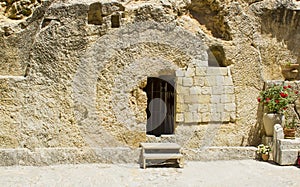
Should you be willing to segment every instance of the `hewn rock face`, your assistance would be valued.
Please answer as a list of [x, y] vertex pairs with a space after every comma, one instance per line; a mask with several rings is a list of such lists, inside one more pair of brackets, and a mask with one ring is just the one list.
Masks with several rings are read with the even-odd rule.
[[[0, 148], [25, 148], [74, 147], [127, 147], [136, 148], [142, 141], [175, 141], [187, 149], [195, 149], [213, 146], [238, 146], [255, 145], [260, 142], [261, 126], [256, 98], [263, 85], [264, 81], [272, 79], [284, 80], [280, 73], [279, 65], [288, 60], [300, 63], [299, 46], [299, 2], [295, 4], [291, 1], [237, 1], [225, 0], [185, 1], [162, 0], [140, 1], [32, 1], [27, 7], [32, 13], [18, 12], [11, 16], [12, 5], [6, 1], [2, 2], [0, 28], [0, 122]], [[147, 109], [147, 95], [143, 90], [147, 84], [147, 77], [161, 77], [166, 75], [173, 76], [176, 81], [176, 90], [175, 135], [167, 138], [146, 136]], [[12, 1], [19, 4], [24, 1]]]

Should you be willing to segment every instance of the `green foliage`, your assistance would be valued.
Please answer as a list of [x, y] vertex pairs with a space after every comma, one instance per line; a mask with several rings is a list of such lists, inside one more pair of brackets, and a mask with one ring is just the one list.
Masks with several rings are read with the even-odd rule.
[[285, 110], [286, 110], [289, 105], [294, 103], [297, 98], [299, 93], [298, 91], [293, 89], [294, 88], [290, 85], [285, 86], [283, 85], [272, 85], [272, 86], [265, 90], [260, 92], [260, 94], [258, 98], [257, 97], [258, 102], [262, 103], [267, 107], [268, 111], [268, 112], [277, 113], [281, 113]]
[[287, 66], [291, 66], [292, 62], [291, 64], [291, 61], [289, 61], [284, 64]]
[[298, 120], [296, 115], [295, 114], [291, 116], [285, 113], [286, 118], [285, 123], [285, 128], [289, 129], [293, 129], [296, 128], [297, 123], [298, 125]]
[[269, 146], [263, 145], [265, 144], [262, 144], [258, 145], [256, 153], [259, 154], [269, 154], [271, 151], [271, 147]]

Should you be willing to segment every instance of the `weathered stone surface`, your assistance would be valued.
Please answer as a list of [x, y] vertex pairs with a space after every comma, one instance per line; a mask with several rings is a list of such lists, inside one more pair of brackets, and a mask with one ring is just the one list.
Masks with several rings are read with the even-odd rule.
[[208, 161], [221, 160], [226, 160], [237, 159], [235, 160], [244, 159], [254, 159], [255, 155], [255, 152], [256, 148], [254, 147], [206, 147], [208, 148], [200, 149], [187, 149], [183, 150], [183, 154], [188, 155], [187, 158], [189, 160], [204, 160]]
[[286, 150], [281, 150], [279, 154], [278, 163], [280, 165], [293, 165], [297, 164], [297, 162], [298, 154], [299, 150], [293, 149], [284, 149]]
[[[1, 157], [0, 162], [0, 166], [23, 165], [38, 166], [42, 166], [58, 164], [68, 164], [91, 163], [139, 163], [140, 156], [141, 152], [140, 148], [136, 149], [122, 148], [90, 148], [86, 149], [68, 148], [40, 148], [33, 151], [26, 149], [0, 149], [0, 153]], [[204, 161], [219, 160], [242, 159], [253, 159], [254, 157], [255, 147], [210, 147], [203, 149], [183, 149], [181, 150], [187, 160], [199, 160]]]
[[[94, 1], [35, 1], [21, 5], [27, 11], [14, 11], [15, 4], [26, 1], [12, 1], [10, 6], [7, 0], [1, 3], [0, 18], [0, 148], [28, 148], [32, 150], [39, 148], [52, 148], [58, 155], [64, 155], [58, 149], [62, 147], [78, 148], [87, 147], [138, 147], [139, 143], [147, 140], [145, 129], [147, 118], [146, 112], [147, 102], [146, 94], [143, 90], [147, 83], [147, 77], [174, 76], [176, 81], [174, 86], [176, 90], [176, 112], [175, 139], [185, 148], [198, 148], [202, 146], [235, 146], [256, 145], [260, 142], [261, 126], [256, 98], [266, 79], [283, 79], [280, 73], [279, 65], [288, 60], [299, 63], [299, 5], [292, 5], [290, 1], [285, 2], [265, 1], [248, 1], [240, 2], [228, 0], [181, 1], [166, 1], [153, 0], [145, 1]], [[46, 163], [57, 163], [66, 158], [58, 156], [57, 160], [47, 153]], [[72, 151], [68, 156], [80, 154]], [[219, 122], [211, 126], [210, 122]], [[7, 163], [16, 163], [8, 159]]]
[[1, 157], [0, 162], [0, 166], [21, 165], [34, 165], [38, 166], [58, 164], [67, 164], [90, 163], [100, 162], [103, 163], [126, 163], [133, 162], [137, 163], [139, 158], [140, 149], [119, 148], [85, 148], [81, 149], [75, 148], [40, 148], [32, 150], [24, 149], [0, 149], [0, 153]]

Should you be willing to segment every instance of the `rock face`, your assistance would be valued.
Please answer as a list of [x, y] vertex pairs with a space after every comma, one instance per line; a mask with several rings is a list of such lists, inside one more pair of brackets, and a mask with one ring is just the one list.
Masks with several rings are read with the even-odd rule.
[[[275, 79], [283, 80], [280, 71], [280, 64], [289, 61], [300, 63], [299, 46], [300, 3], [296, 1], [241, 1], [221, 0], [189, 1], [185, 0], [117, 1], [79, 1], [73, 0], [51, 1], [1, 1], [0, 14], [0, 100], [0, 148], [27, 148], [33, 151], [38, 148], [79, 148], [88, 147], [105, 148], [128, 147], [136, 149], [141, 141], [175, 141], [187, 149], [200, 149], [212, 146], [238, 146], [255, 145], [260, 142], [261, 122], [258, 116], [259, 110], [256, 98], [265, 81]], [[157, 137], [146, 135], [148, 93], [144, 90], [149, 77], [168, 78], [167, 82], [172, 79], [175, 90], [174, 121], [174, 135]]]

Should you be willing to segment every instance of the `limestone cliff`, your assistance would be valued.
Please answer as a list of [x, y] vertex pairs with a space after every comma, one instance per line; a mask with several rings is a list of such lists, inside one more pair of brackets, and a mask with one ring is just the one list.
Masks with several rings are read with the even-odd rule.
[[[212, 86], [207, 85], [199, 72], [203, 70], [206, 76], [210, 67], [227, 67], [229, 71], [218, 76], [223, 80], [228, 79], [230, 88], [228, 100], [232, 109], [227, 109], [228, 116], [214, 120], [204, 120], [206, 114], [197, 105], [200, 117], [193, 113], [191, 123], [187, 122], [190, 115], [181, 111], [191, 110], [196, 104], [187, 103], [181, 107], [192, 107], [188, 109], [177, 109], [175, 140], [186, 148], [196, 148], [208, 146], [238, 146], [255, 145], [260, 142], [261, 133], [261, 123], [258, 116], [258, 106], [256, 98], [266, 80], [283, 80], [280, 70], [280, 64], [289, 61], [300, 63], [300, 1], [258, 0], [199, 0], [160, 0], [134, 1], [130, 0], [110, 1], [49, 0], [45, 1], [23, 0], [0, 0], [0, 148], [29, 148], [68, 147], [115, 147], [122, 146], [137, 147], [140, 142], [152, 139], [145, 134], [147, 96], [143, 91], [148, 76], [158, 76], [165, 73], [185, 71], [184, 75], [191, 76], [193, 79], [178, 79], [179, 89], [182, 80], [182, 85], [189, 86], [188, 81], [204, 81], [197, 85], [202, 93], [205, 85], [206, 92], [213, 94]], [[218, 102], [222, 102], [221, 98], [214, 104], [210, 95], [207, 105], [211, 113], [218, 112], [208, 106], [214, 106], [219, 110]], [[197, 64], [206, 68], [196, 69]], [[215, 121], [222, 122], [211, 125]], [[198, 91], [192, 88], [190, 92]], [[181, 98], [177, 97], [178, 104]]]

